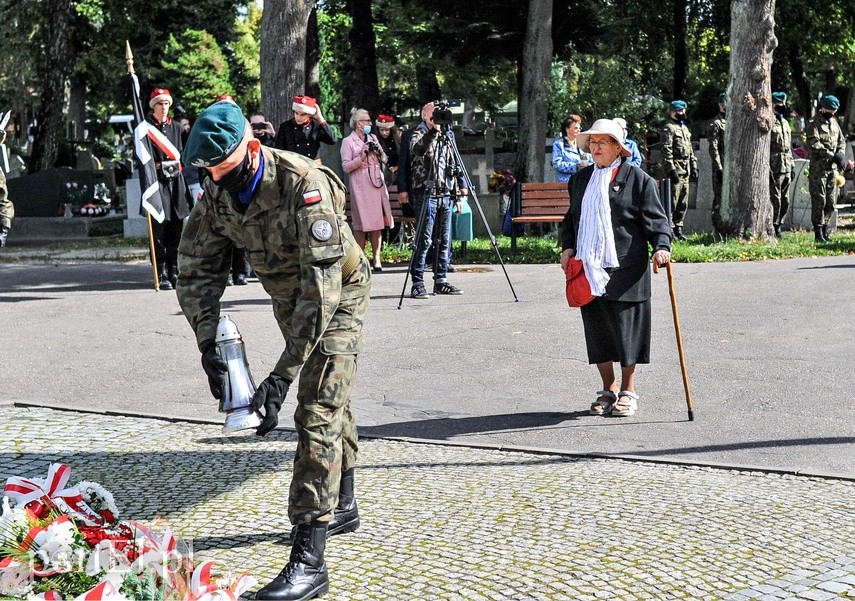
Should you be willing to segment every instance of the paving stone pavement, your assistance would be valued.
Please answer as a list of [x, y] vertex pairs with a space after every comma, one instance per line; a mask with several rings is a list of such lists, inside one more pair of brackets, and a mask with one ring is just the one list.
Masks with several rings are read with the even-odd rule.
[[[363, 526], [355, 533], [330, 539], [327, 550], [331, 581], [329, 600], [600, 600], [688, 599], [692, 600], [801, 599], [817, 601], [855, 599], [855, 481], [559, 455], [365, 438], [361, 443], [356, 482]], [[294, 433], [281, 428], [263, 440], [252, 436], [224, 437], [216, 425], [5, 406], [0, 413], [0, 480], [12, 476], [45, 476], [49, 462], [60, 461], [72, 466], [72, 483], [84, 479], [100, 482], [113, 492], [123, 518], [148, 522], [159, 516], [194, 547], [197, 557], [221, 559], [238, 570], [249, 570], [262, 584], [276, 575], [288, 556], [287, 492], [293, 458]]]

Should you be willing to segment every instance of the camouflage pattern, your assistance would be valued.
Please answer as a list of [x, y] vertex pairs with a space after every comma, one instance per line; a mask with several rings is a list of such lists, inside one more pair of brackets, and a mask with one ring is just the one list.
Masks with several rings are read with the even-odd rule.
[[708, 124], [707, 130], [708, 148], [712, 166], [711, 176], [713, 193], [713, 201], [711, 211], [712, 222], [715, 230], [720, 231], [723, 225], [720, 213], [721, 207], [725, 147], [725, 138], [726, 116], [720, 112], [717, 117]]
[[220, 301], [228, 277], [232, 244], [246, 248], [248, 258], [266, 292], [271, 296], [275, 317], [287, 343], [273, 371], [290, 382], [301, 372], [295, 417], [299, 443], [289, 502], [289, 515], [293, 523], [330, 520], [337, 501], [341, 470], [355, 466], [358, 436], [350, 407], [351, 382], [356, 370], [356, 356], [363, 348], [362, 329], [370, 292], [370, 267], [344, 218], [345, 186], [331, 170], [297, 154], [261, 147], [265, 169], [249, 208], [237, 207], [231, 196], [206, 179], [203, 196], [191, 212], [180, 243], [177, 295], [183, 311], [194, 330], [199, 346], [213, 339], [220, 312]]
[[845, 139], [836, 118], [832, 117], [828, 118], [820, 113], [810, 120], [806, 128], [806, 134], [807, 144], [810, 151], [809, 176], [809, 189], [812, 207], [811, 214], [812, 223], [814, 227], [826, 225], [828, 220], [835, 210], [835, 204], [839, 191], [836, 183], [837, 167], [833, 161], [834, 155], [839, 152], [845, 152]]
[[694, 153], [691, 140], [691, 134], [688, 127], [670, 119], [663, 127], [662, 136], [663, 171], [666, 178], [673, 170], [679, 175], [679, 181], [672, 186], [672, 222], [675, 227], [682, 227], [685, 214], [688, 208], [689, 184], [689, 176], [692, 171], [697, 169], [697, 159]]
[[14, 207], [12, 203], [8, 198], [8, 193], [5, 175], [0, 169], [0, 227], [11, 229], [11, 222], [14, 217]]
[[789, 209], [789, 190], [792, 176], [793, 162], [790, 125], [786, 119], [776, 117], [773, 121], [770, 136], [770, 200], [773, 210], [773, 225], [781, 225]]

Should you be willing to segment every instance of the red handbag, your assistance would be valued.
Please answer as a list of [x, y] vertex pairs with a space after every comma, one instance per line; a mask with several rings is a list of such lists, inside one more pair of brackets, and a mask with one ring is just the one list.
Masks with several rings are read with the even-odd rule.
[[566, 281], [566, 296], [569, 306], [576, 308], [581, 307], [591, 302], [596, 297], [591, 294], [591, 289], [585, 273], [582, 261], [574, 257], [568, 261], [565, 269]]

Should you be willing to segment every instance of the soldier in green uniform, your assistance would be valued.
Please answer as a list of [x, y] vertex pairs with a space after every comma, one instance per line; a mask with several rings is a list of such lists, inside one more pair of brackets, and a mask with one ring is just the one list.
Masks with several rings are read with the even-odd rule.
[[816, 242], [827, 242], [829, 238], [827, 223], [834, 211], [838, 190], [836, 179], [838, 169], [841, 173], [845, 167], [845, 139], [835, 116], [840, 104], [835, 96], [829, 95], [823, 97], [820, 102], [820, 111], [808, 124], [806, 128], [807, 144], [810, 150], [809, 177], [809, 189], [812, 207], [811, 218]]
[[791, 132], [787, 116], [787, 109], [786, 104], [787, 94], [783, 92], [774, 92], [772, 96], [775, 114], [770, 133], [770, 198], [773, 214], [773, 225], [776, 238], [780, 237], [783, 220], [789, 210], [789, 190], [792, 176], [793, 162], [791, 136]]
[[[7, 241], [7, 237], [11, 227], [11, 223], [14, 216], [14, 207], [12, 203], [8, 198], [8, 192], [5, 175], [0, 169], [0, 248], [4, 247]], [[5, 130], [0, 130], [0, 144], [5, 143], [6, 134]]]
[[726, 109], [726, 93], [720, 93], [717, 99], [719, 111], [717, 116], [708, 124], [707, 131], [708, 148], [712, 164], [712, 176], [713, 200], [711, 212], [712, 222], [715, 232], [719, 234], [723, 233], [721, 213], [721, 205], [723, 178], [725, 143]]
[[697, 159], [693, 151], [690, 131], [685, 124], [687, 103], [682, 100], [673, 100], [669, 106], [669, 121], [664, 125], [662, 133], [662, 145], [664, 173], [671, 179], [673, 185], [672, 198], [672, 224], [674, 237], [682, 241], [686, 240], [683, 231], [683, 220], [688, 207], [689, 185], [691, 181], [697, 181], [698, 176]]
[[257, 433], [264, 436], [278, 424], [278, 413], [291, 383], [301, 374], [294, 419], [298, 438], [288, 505], [289, 521], [295, 525], [289, 562], [277, 577], [258, 592], [256, 599], [301, 600], [323, 595], [328, 591], [328, 573], [324, 559], [325, 539], [330, 534], [355, 530], [360, 523], [353, 490], [353, 472], [357, 449], [357, 432], [349, 402], [370, 290], [370, 267], [344, 219], [345, 186], [333, 172], [300, 155], [261, 146], [236, 103], [220, 101], [203, 111], [191, 130], [184, 152], [185, 160], [207, 172], [203, 195], [192, 211], [180, 241], [177, 298], [194, 331], [213, 396], [220, 398], [226, 366], [217, 353], [214, 338], [229, 270], [232, 244], [245, 248], [250, 263], [273, 303], [273, 310], [285, 340], [285, 348], [272, 372], [259, 386], [251, 404], [265, 414]]

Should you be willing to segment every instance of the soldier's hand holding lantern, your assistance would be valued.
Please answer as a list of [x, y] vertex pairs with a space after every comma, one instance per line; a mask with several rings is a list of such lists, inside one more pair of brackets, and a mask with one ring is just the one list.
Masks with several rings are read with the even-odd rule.
[[202, 366], [207, 376], [212, 395], [217, 399], [221, 399], [228, 369], [227, 365], [223, 359], [219, 356], [215, 342], [212, 340], [204, 344], [201, 360]]
[[263, 410], [264, 416], [256, 431], [257, 435], [264, 436], [275, 428], [278, 424], [278, 414], [290, 386], [289, 382], [277, 374], [272, 372], [258, 387], [252, 399], [251, 406], [258, 411]]

